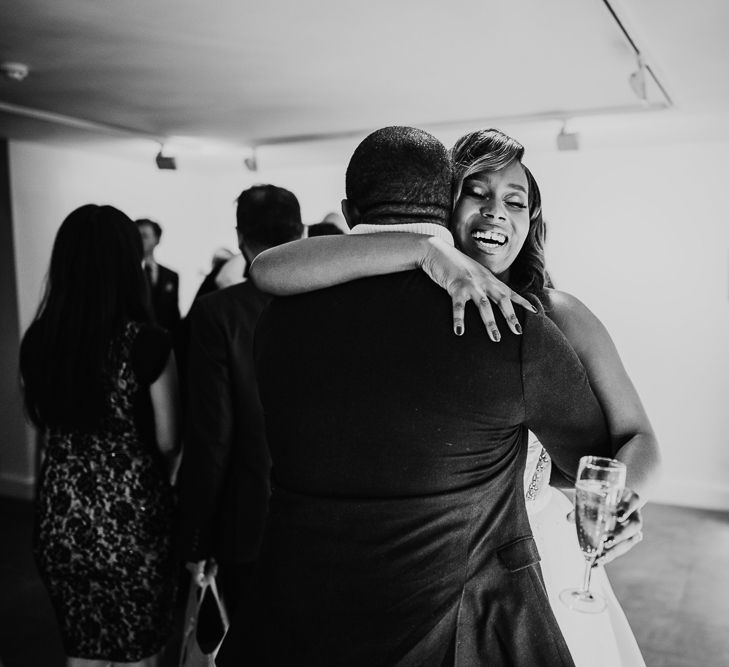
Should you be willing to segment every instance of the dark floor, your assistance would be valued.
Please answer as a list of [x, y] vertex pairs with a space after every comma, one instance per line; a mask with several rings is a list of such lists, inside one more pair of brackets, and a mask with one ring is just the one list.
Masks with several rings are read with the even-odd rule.
[[[610, 578], [632, 626], [648, 667], [721, 667], [729, 665], [729, 514], [651, 504], [645, 511], [645, 540], [631, 552], [608, 567]], [[35, 571], [30, 554], [31, 523], [32, 519], [30, 504], [23, 502], [0, 498], [0, 667], [63, 667], [64, 663], [60, 639], [48, 599]], [[175, 655], [169, 655], [166, 664], [176, 665]]]

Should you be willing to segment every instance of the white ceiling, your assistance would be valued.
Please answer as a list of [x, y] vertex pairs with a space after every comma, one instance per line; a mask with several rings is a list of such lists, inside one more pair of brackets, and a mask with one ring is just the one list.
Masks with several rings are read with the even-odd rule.
[[[636, 68], [636, 56], [602, 0], [369, 0], [267, 0], [259, 3], [241, 0], [0, 0], [0, 60], [28, 63], [32, 72], [21, 84], [0, 78], [0, 136], [49, 141], [104, 134], [70, 128], [67, 124], [33, 120], [7, 109], [21, 107], [122, 128], [141, 135], [199, 137], [242, 145], [268, 144], [309, 136], [356, 133], [392, 123], [432, 127], [536, 116], [573, 116], [601, 109], [642, 108], [627, 79]], [[729, 0], [610, 0], [678, 110], [729, 113]], [[649, 102], [659, 105], [666, 99], [649, 77]]]

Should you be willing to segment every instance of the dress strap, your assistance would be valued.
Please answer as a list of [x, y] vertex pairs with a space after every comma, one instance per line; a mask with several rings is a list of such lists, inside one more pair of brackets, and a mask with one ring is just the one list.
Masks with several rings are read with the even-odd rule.
[[545, 483], [545, 470], [550, 462], [550, 459], [548, 454], [544, 447], [542, 447], [536, 465], [525, 494], [526, 501], [532, 501], [536, 499], [543, 484], [548, 482], [548, 478]]

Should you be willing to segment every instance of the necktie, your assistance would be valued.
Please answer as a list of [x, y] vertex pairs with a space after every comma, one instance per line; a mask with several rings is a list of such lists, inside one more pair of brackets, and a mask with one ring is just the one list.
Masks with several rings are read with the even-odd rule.
[[150, 288], [154, 286], [152, 267], [148, 264], [145, 264], [144, 269]]

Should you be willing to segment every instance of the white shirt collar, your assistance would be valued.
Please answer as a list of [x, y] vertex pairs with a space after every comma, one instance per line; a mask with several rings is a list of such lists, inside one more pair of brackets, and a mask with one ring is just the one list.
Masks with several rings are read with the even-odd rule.
[[422, 222], [418, 223], [384, 224], [358, 224], [351, 229], [350, 234], [365, 234], [387, 232], [405, 232], [423, 234], [440, 238], [450, 245], [454, 245], [453, 237], [449, 230], [444, 226], [434, 223]]

